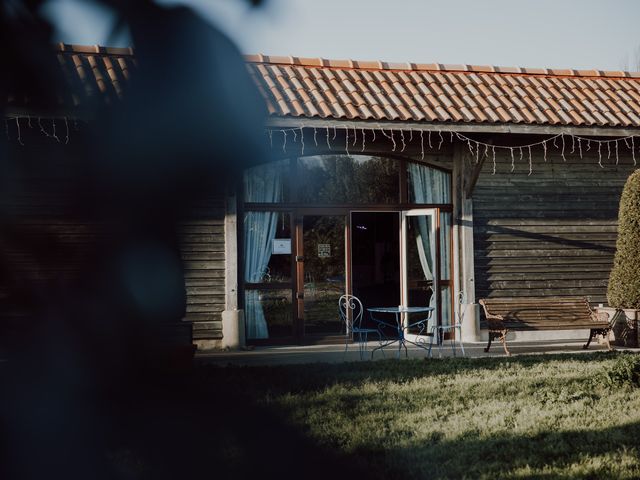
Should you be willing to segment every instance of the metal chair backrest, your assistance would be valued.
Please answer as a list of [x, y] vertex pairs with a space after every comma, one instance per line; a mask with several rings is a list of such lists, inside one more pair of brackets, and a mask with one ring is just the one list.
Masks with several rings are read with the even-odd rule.
[[461, 325], [463, 323], [465, 312], [465, 296], [464, 291], [461, 290], [458, 294], [458, 308], [457, 315], [458, 319], [457, 323]]
[[363, 309], [362, 304], [358, 298], [352, 295], [345, 294], [340, 297], [338, 302], [341, 319], [345, 323], [347, 331], [346, 333], [349, 334], [353, 331], [353, 327], [360, 328], [363, 314]]

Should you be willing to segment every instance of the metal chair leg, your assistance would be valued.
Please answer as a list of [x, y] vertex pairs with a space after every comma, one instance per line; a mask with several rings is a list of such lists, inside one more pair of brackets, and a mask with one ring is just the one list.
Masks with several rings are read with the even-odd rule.
[[438, 331], [438, 336], [437, 340], [439, 349], [439, 358], [442, 358], [442, 346], [444, 338], [444, 330], [439, 327], [437, 327]]
[[451, 337], [450, 342], [452, 349], [452, 354], [455, 358], [456, 355], [455, 340], [456, 339], [452, 338]]
[[435, 331], [435, 327], [433, 325], [431, 328], [430, 343], [429, 341], [428, 357], [431, 358], [432, 358], [432, 351], [433, 339], [436, 333]]
[[461, 327], [459, 326], [460, 327], [456, 327], [459, 333], [458, 340], [463, 357], [464, 356], [466, 356], [463, 345], [461, 337]]
[[359, 334], [359, 341], [360, 359], [364, 361], [364, 356], [366, 352], [367, 332], [364, 332], [364, 342], [363, 339], [363, 334], [361, 331]]

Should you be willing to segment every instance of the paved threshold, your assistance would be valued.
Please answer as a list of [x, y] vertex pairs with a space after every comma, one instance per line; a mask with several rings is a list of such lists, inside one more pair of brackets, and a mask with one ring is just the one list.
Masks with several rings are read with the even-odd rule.
[[[285, 346], [257, 347], [251, 350], [231, 351], [213, 351], [197, 352], [196, 361], [203, 364], [255, 366], [264, 365], [278, 365], [320, 363], [337, 363], [357, 361], [361, 361], [357, 345], [351, 344], [345, 354], [344, 345]], [[606, 351], [606, 345], [592, 344], [588, 351], [582, 348], [584, 341], [568, 340], [557, 340], [540, 342], [511, 342], [509, 346], [512, 356], [536, 354], [565, 353], [586, 353], [596, 351]], [[505, 357], [501, 344], [493, 345], [489, 353], [484, 352], [485, 343], [464, 343], [466, 356], [472, 358]], [[436, 361], [440, 358], [452, 357], [453, 353], [449, 344], [443, 344], [441, 351], [435, 346], [432, 351], [432, 357], [427, 361]], [[375, 352], [373, 361], [384, 359], [397, 359], [397, 348], [389, 347], [384, 350], [384, 357], [380, 350]], [[426, 358], [425, 350], [412, 346], [408, 351], [408, 358]], [[370, 341], [363, 361], [371, 361], [371, 351], [378, 344]], [[455, 352], [456, 356], [461, 356], [460, 348], [456, 348]], [[400, 359], [406, 359], [403, 349]]]

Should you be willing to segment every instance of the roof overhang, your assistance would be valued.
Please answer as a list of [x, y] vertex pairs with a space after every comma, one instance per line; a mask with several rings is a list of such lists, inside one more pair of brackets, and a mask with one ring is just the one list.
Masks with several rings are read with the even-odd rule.
[[564, 125], [495, 124], [491, 125], [484, 124], [462, 123], [437, 124], [417, 122], [378, 121], [351, 120], [292, 117], [270, 117], [267, 122], [267, 128], [283, 129], [298, 128], [339, 128], [381, 130], [410, 130], [417, 131], [475, 133], [498, 134], [556, 135], [563, 133], [569, 135], [601, 137], [626, 137], [636, 135], [640, 136], [640, 128], [612, 128], [587, 126], [583, 127]]

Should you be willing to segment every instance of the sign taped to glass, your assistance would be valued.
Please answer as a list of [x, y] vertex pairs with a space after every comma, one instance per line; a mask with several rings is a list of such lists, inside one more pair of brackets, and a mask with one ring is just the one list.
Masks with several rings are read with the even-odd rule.
[[331, 256], [331, 245], [329, 244], [318, 244], [317, 247], [318, 253], [318, 257], [321, 258], [330, 258]]
[[273, 239], [272, 244], [272, 254], [291, 254], [291, 239]]

